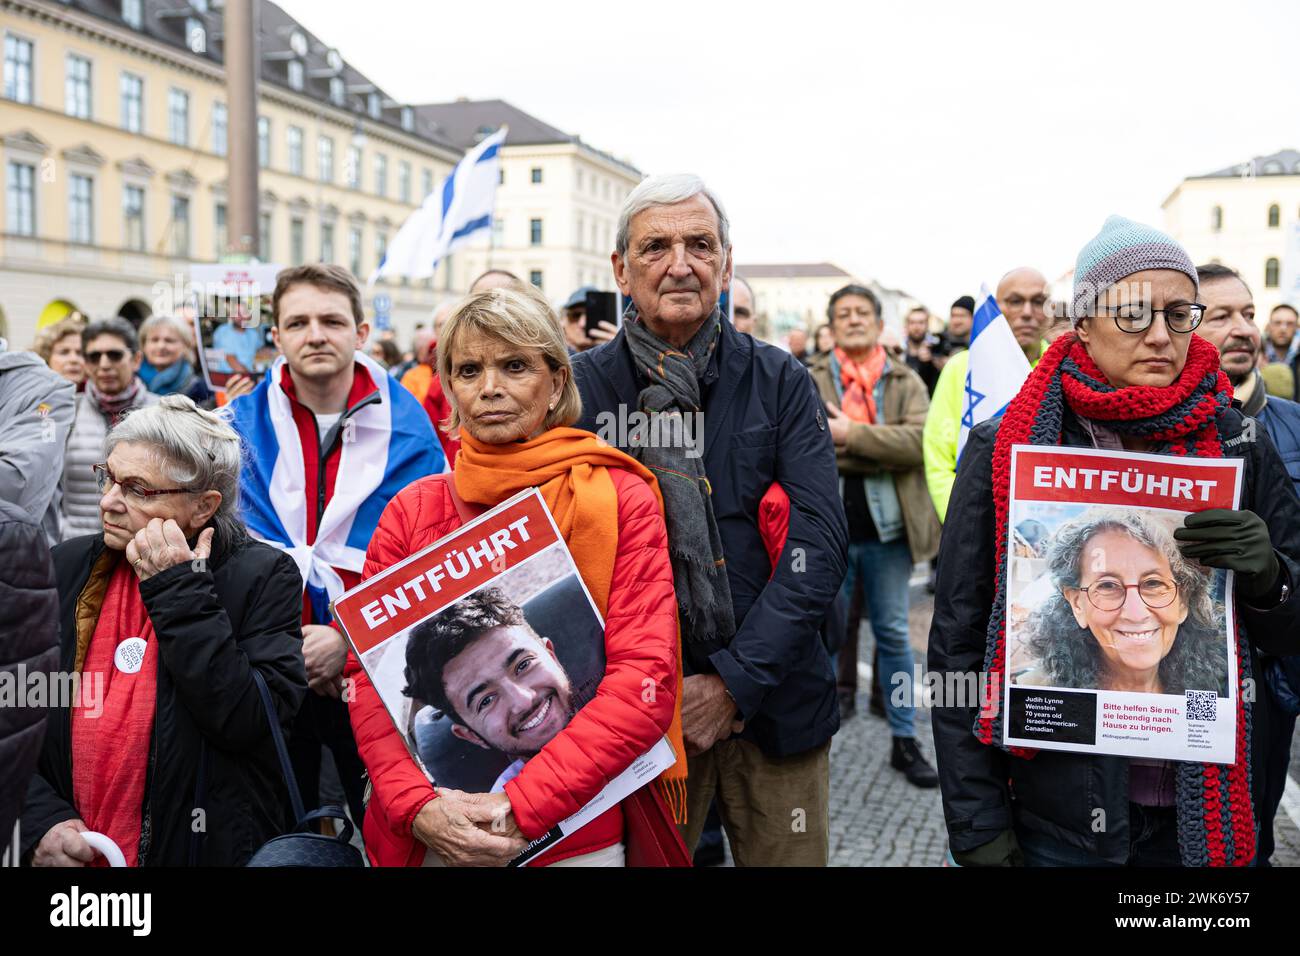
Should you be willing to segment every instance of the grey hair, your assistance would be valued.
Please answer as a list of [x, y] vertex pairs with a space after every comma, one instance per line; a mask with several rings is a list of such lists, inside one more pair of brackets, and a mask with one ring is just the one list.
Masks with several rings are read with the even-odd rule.
[[203, 491], [216, 490], [223, 498], [210, 521], [222, 541], [229, 542], [244, 533], [244, 524], [239, 515], [239, 479], [242, 462], [240, 436], [223, 418], [212, 412], [201, 409], [184, 394], [171, 394], [161, 398], [158, 403], [141, 407], [129, 412], [105, 439], [105, 456], [109, 455], [117, 444], [128, 442], [149, 446], [169, 478], [178, 485]]
[[630, 222], [637, 214], [651, 207], [676, 204], [702, 194], [713, 206], [719, 221], [719, 237], [723, 250], [730, 249], [729, 230], [729, 221], [721, 202], [699, 176], [683, 173], [665, 175], [645, 179], [627, 195], [619, 215], [616, 243], [616, 252], [621, 257], [626, 256], [629, 243]]
[[1079, 627], [1063, 590], [1080, 588], [1087, 543], [1098, 534], [1113, 530], [1124, 534], [1167, 559], [1178, 590], [1178, 599], [1188, 607], [1188, 616], [1179, 628], [1174, 644], [1158, 668], [1164, 692], [1181, 694], [1187, 689], [1213, 689], [1226, 696], [1227, 653], [1219, 629], [1211, 586], [1215, 572], [1205, 573], [1183, 556], [1167, 528], [1141, 513], [1107, 508], [1093, 508], [1060, 527], [1047, 547], [1048, 570], [1054, 587], [1053, 594], [1027, 621], [1028, 645], [1056, 687], [1098, 688], [1104, 675], [1104, 661], [1095, 640], [1081, 640], [1088, 630]]
[[120, 317], [113, 317], [94, 320], [88, 323], [82, 331], [83, 350], [88, 349], [89, 345], [96, 337], [106, 334], [120, 338], [128, 349], [133, 355], [139, 351], [139, 340], [134, 326], [128, 321]]
[[141, 325], [138, 333], [140, 342], [142, 346], [147, 340], [150, 333], [159, 328], [166, 327], [172, 328], [190, 350], [194, 349], [194, 339], [192, 326], [181, 318], [165, 314], [158, 314], [146, 319]]

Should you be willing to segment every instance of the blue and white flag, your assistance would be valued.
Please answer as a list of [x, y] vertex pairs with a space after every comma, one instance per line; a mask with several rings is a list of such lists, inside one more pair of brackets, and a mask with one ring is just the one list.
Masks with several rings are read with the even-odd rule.
[[407, 277], [415, 279], [431, 276], [442, 258], [467, 242], [479, 231], [492, 228], [496, 192], [500, 175], [500, 149], [507, 135], [507, 126], [484, 139], [462, 159], [444, 183], [442, 190], [430, 193], [419, 208], [407, 218], [387, 248], [384, 257], [369, 279], [370, 284], [383, 277]]
[[297, 563], [319, 624], [329, 622], [328, 604], [345, 590], [336, 568], [361, 573], [368, 546], [380, 516], [390, 499], [414, 480], [446, 471], [445, 459], [427, 414], [417, 399], [360, 350], [353, 358], [369, 372], [382, 400], [362, 407], [346, 421], [334, 491], [320, 520], [314, 544], [306, 544], [306, 488], [302, 447], [289, 398], [280, 385], [286, 360], [281, 356], [253, 392], [229, 404], [231, 423], [247, 445], [247, 458], [240, 477], [241, 514], [252, 536], [286, 551]]
[[981, 286], [981, 299], [974, 313], [957, 450], [958, 459], [974, 426], [1001, 413], [1020, 389], [1031, 371], [1031, 367], [995, 299], [985, 286]]

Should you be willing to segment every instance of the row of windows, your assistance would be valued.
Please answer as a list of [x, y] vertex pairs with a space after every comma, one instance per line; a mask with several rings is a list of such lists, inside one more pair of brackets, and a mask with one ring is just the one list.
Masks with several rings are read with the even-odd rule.
[[[33, 43], [12, 35], [6, 35], [4, 50], [4, 97], [19, 103], [33, 104]], [[68, 116], [88, 120], [93, 118], [93, 78], [91, 60], [76, 54], [66, 56], [64, 109]], [[119, 78], [120, 127], [136, 134], [144, 134], [144, 78], [124, 70]], [[167, 110], [167, 135], [170, 142], [183, 147], [191, 146], [191, 108], [189, 92], [173, 87], [168, 89]], [[225, 102], [212, 105], [211, 151], [224, 157], [228, 148], [228, 112]], [[304, 130], [290, 125], [287, 132], [288, 168], [293, 175], [305, 176], [303, 150]], [[317, 177], [324, 182], [335, 181], [334, 140], [322, 135], [318, 138]], [[263, 169], [271, 166], [271, 125], [268, 117], [258, 117], [258, 162]], [[411, 163], [403, 159], [398, 165], [397, 185], [399, 202], [414, 203]], [[353, 145], [349, 150], [346, 180], [350, 188], [361, 189], [362, 182], [361, 149]], [[375, 194], [386, 197], [388, 193], [387, 157], [377, 153], [374, 159]], [[433, 189], [433, 171], [425, 167], [421, 172], [421, 202]]]
[[[589, 183], [589, 190], [592, 196], [599, 196], [603, 190], [603, 198], [607, 201], [611, 200], [612, 195], [617, 197], [617, 187], [611, 188], [611, 181], [591, 175], [585, 180]], [[544, 171], [542, 167], [530, 167], [530, 183], [535, 184], [542, 184], [544, 180]], [[580, 168], [575, 170], [575, 188], [578, 192], [584, 189], [584, 172]], [[500, 168], [499, 173], [499, 184], [505, 184], [506, 180], [505, 168]], [[625, 197], [630, 190], [625, 189], [621, 198]]]
[[[1268, 228], [1279, 228], [1281, 224], [1281, 209], [1278, 203], [1269, 204], [1267, 211], [1266, 220]], [[1224, 219], [1222, 206], [1216, 205], [1211, 209], [1211, 229], [1215, 232], [1222, 232]]]
[[[7, 165], [6, 231], [15, 235], [33, 237], [37, 235], [36, 204], [36, 169], [32, 164], [10, 161]], [[95, 204], [95, 181], [93, 176], [74, 174], [68, 177], [69, 242], [89, 245], [96, 243]], [[149, 251], [146, 224], [146, 191], [144, 186], [125, 184], [122, 191], [123, 249], [144, 253]], [[167, 250], [172, 256], [191, 258], [191, 197], [172, 193], [170, 201]], [[289, 262], [296, 265], [306, 261], [306, 226], [304, 217], [294, 216], [290, 219]], [[272, 212], [260, 212], [259, 227], [260, 257], [265, 261], [275, 261], [275, 251], [272, 246]], [[357, 275], [361, 275], [362, 227], [348, 225], [348, 263]], [[325, 222], [320, 225], [319, 243], [320, 261], [335, 262], [335, 222]], [[216, 255], [225, 252], [227, 240], [227, 210], [224, 202], [216, 202], [214, 210]], [[378, 263], [386, 252], [388, 237], [387, 229], [377, 229], [374, 235], [374, 263]]]
[[[10, 160], [7, 165], [6, 210], [6, 231], [12, 235], [35, 237], [38, 229], [36, 215], [36, 170], [34, 165]], [[95, 180], [93, 176], [82, 174], [70, 174], [68, 178], [68, 242], [91, 245], [96, 243], [95, 200]], [[140, 186], [128, 184], [123, 186], [122, 201], [123, 225], [123, 247], [132, 251], [145, 252], [147, 241], [145, 225], [145, 188]], [[179, 257], [190, 257], [190, 197], [174, 193], [170, 198], [171, 237], [170, 252]], [[217, 205], [217, 220], [220, 229], [224, 229], [225, 205]], [[224, 252], [224, 238], [220, 238], [217, 246]]]

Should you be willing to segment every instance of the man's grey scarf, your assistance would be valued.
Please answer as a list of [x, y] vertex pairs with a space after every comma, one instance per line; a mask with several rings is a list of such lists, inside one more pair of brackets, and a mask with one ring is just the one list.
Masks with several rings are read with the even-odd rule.
[[[710, 357], [720, 341], [721, 315], [716, 308], [684, 349], [674, 348], [650, 331], [638, 318], [634, 305], [625, 314], [624, 331], [641, 381], [647, 383], [638, 396], [639, 409], [653, 420], [655, 415], [676, 416], [677, 422], [661, 421], [639, 440], [630, 440], [628, 452], [656, 475], [665, 506], [669, 548], [680, 615], [684, 652], [695, 670], [703, 669], [707, 656], [729, 644], [736, 628], [722, 545], [711, 502], [711, 491], [700, 446], [688, 457], [684, 416], [702, 411], [701, 382]], [[651, 435], [679, 435], [682, 441], [650, 442]], [[696, 430], [695, 441], [702, 444], [702, 435]]]

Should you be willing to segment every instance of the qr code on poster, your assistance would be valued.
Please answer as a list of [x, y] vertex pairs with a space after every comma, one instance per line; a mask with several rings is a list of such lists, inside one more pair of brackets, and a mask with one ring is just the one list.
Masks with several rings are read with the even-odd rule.
[[1191, 721], [1214, 722], [1217, 716], [1217, 693], [1213, 691], [1185, 690], [1186, 718]]

